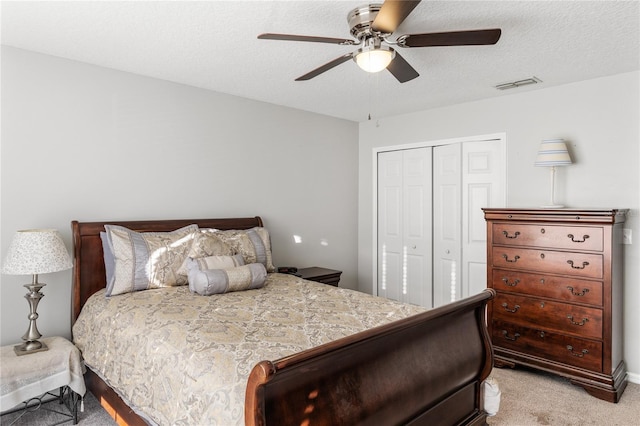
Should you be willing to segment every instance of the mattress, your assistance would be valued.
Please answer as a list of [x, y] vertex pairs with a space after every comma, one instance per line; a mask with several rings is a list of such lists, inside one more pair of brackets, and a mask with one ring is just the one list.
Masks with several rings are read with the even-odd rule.
[[426, 309], [358, 292], [304, 280], [295, 276], [274, 273], [268, 275], [266, 285], [260, 289], [205, 296], [192, 294], [187, 286], [161, 288], [106, 297], [103, 290], [93, 295], [85, 305], [73, 328], [74, 341], [81, 351], [86, 365], [102, 377], [133, 408], [153, 423], [164, 425], [244, 425], [244, 401], [247, 378], [254, 365], [263, 360], [274, 360], [380, 325], [422, 312]]

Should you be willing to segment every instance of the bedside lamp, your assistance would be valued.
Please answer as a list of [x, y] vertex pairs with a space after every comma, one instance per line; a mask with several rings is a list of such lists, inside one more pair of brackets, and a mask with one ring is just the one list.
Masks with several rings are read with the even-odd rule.
[[542, 167], [550, 167], [551, 179], [551, 189], [550, 204], [542, 207], [545, 208], [561, 208], [565, 206], [556, 204], [554, 200], [555, 182], [555, 167], [560, 166], [564, 166], [572, 164], [566, 145], [563, 139], [546, 139], [548, 140], [543, 140], [538, 151], [537, 157], [535, 162], [535, 166]]
[[30, 321], [28, 329], [22, 338], [25, 342], [14, 347], [15, 354], [21, 355], [48, 350], [47, 346], [38, 340], [42, 336], [37, 329], [36, 320], [38, 316], [36, 311], [39, 300], [44, 296], [40, 291], [46, 284], [38, 282], [38, 274], [57, 272], [71, 268], [73, 265], [63, 241], [57, 230], [51, 229], [33, 229], [17, 231], [11, 243], [1, 271], [3, 274], [16, 275], [32, 275], [32, 283], [23, 285], [30, 291], [25, 295], [30, 307], [30, 313], [28, 317]]

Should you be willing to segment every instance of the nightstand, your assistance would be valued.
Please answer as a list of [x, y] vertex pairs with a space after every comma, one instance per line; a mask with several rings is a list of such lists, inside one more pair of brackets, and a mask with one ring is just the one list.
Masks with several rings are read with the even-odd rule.
[[70, 418], [59, 423], [72, 422], [77, 425], [77, 404], [79, 397], [84, 396], [86, 389], [83, 375], [84, 371], [80, 353], [77, 347], [67, 340], [61, 337], [41, 338], [50, 350], [17, 356], [12, 345], [0, 348], [0, 408], [3, 418], [23, 409], [18, 418], [36, 411], [41, 404], [57, 401], [65, 404], [70, 413], [65, 413], [42, 406], [41, 408]]
[[302, 268], [298, 269], [297, 275], [304, 279], [322, 283], [338, 287], [339, 282], [342, 271], [318, 267], [311, 267], [307, 268]]

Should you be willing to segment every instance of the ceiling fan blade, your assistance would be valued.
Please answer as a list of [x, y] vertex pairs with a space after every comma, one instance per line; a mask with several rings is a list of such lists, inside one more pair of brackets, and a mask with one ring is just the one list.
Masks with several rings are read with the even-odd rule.
[[492, 45], [497, 43], [501, 35], [501, 29], [487, 29], [485, 30], [475, 30], [447, 32], [404, 35], [398, 38], [397, 42], [400, 47], [420, 47], [443, 46], [478, 45]]
[[394, 59], [391, 62], [387, 67], [387, 69], [400, 83], [404, 83], [413, 79], [419, 76], [419, 73], [396, 51]]
[[310, 72], [295, 79], [295, 81], [303, 81], [308, 80], [317, 76], [320, 74], [325, 72], [353, 58], [353, 53], [348, 53], [335, 59], [315, 69]]
[[420, 2], [420, 0], [386, 0], [383, 4], [371, 26], [373, 30], [389, 34], [393, 33], [397, 28], [407, 17]]
[[275, 40], [292, 41], [315, 42], [343, 45], [355, 45], [360, 44], [360, 42], [349, 39], [330, 38], [326, 37], [311, 36], [295, 35], [285, 34], [266, 33], [258, 35], [257, 39], [266, 39]]

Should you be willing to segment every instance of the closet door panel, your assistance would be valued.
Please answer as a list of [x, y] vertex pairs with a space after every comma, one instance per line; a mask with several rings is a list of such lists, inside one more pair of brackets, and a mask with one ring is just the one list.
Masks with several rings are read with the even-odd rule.
[[502, 142], [497, 139], [488, 141], [468, 142], [462, 143], [462, 198], [463, 202], [461, 210], [462, 218], [462, 233], [461, 246], [463, 271], [462, 278], [462, 298], [478, 293], [487, 287], [486, 278], [486, 225], [482, 208], [488, 207], [499, 207], [504, 205], [505, 182], [505, 168], [503, 156]]
[[426, 148], [403, 150], [404, 171], [403, 179], [404, 214], [403, 241], [406, 252], [403, 267], [403, 301], [421, 305], [431, 307], [432, 246], [431, 217], [432, 179], [431, 166], [432, 160], [431, 149]]
[[400, 285], [399, 281], [403, 254], [402, 232], [403, 222], [402, 172], [402, 151], [394, 151], [380, 154], [378, 158], [379, 163], [378, 168], [378, 252], [378, 295], [400, 301]]
[[461, 144], [454, 144], [435, 147], [433, 151], [433, 175], [434, 197], [433, 231], [434, 263], [438, 265], [434, 268], [433, 283], [434, 307], [449, 303], [460, 298], [460, 279], [461, 253], [460, 249], [461, 227]]
[[393, 299], [431, 307], [431, 264], [432, 260], [431, 235], [431, 148], [421, 148], [401, 151], [378, 153], [378, 295]]

